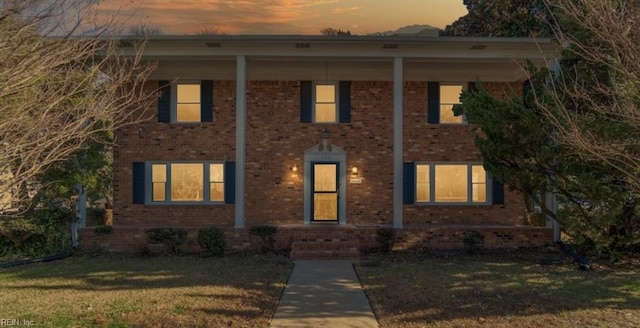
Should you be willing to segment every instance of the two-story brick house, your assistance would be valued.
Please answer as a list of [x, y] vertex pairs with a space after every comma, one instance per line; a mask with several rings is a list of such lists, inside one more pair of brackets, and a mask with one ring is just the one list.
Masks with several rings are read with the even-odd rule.
[[[200, 226], [217, 226], [225, 229], [229, 248], [248, 248], [253, 241], [246, 228], [266, 224], [279, 226], [278, 243], [301, 255], [303, 249], [324, 249], [333, 255], [342, 251], [327, 245], [375, 246], [375, 230], [381, 227], [395, 227], [400, 247], [460, 248], [464, 231], [475, 230], [483, 234], [488, 247], [535, 246], [552, 241], [550, 229], [525, 226], [523, 196], [506, 188], [485, 171], [473, 141], [474, 131], [463, 118], [454, 116], [451, 110], [461, 91], [477, 80], [498, 97], [506, 93], [521, 93], [525, 76], [519, 64], [524, 57], [542, 66], [556, 53], [549, 39], [401, 37], [248, 36], [165, 36], [152, 38], [145, 47], [144, 56], [159, 63], [147, 87], [160, 89], [156, 111], [144, 113], [151, 120], [116, 131], [114, 199], [114, 236], [101, 241], [107, 249], [134, 250], [144, 241], [144, 230], [153, 227], [185, 227], [192, 237]], [[122, 41], [124, 52], [133, 43], [134, 39]]]

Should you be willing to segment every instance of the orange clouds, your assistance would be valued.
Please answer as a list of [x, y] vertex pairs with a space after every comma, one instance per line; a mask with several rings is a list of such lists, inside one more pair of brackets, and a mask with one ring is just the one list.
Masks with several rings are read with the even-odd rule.
[[[446, 1], [451, 8], [453, 0], [264, 0], [134, 0], [102, 0], [97, 8], [100, 16], [108, 19], [115, 18], [125, 27], [143, 24], [157, 26], [165, 34], [191, 34], [204, 29], [215, 30], [229, 34], [318, 34], [323, 27], [332, 27], [344, 29], [352, 29], [352, 32], [361, 34], [397, 28], [405, 25], [420, 24], [429, 24], [427, 10], [423, 11], [424, 17], [408, 15], [421, 10], [415, 7]], [[451, 20], [461, 15], [455, 13]]]

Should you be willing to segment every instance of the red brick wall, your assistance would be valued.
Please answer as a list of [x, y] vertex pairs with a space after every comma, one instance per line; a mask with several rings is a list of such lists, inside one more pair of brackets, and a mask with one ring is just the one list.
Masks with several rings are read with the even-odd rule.
[[[158, 226], [209, 225], [234, 226], [234, 205], [215, 205], [193, 206], [161, 205], [155, 206], [132, 204], [132, 163], [159, 160], [235, 160], [235, 82], [223, 81], [214, 83], [214, 123], [177, 124], [158, 123], [155, 109], [149, 114], [150, 120], [116, 131], [116, 146], [114, 152], [114, 226], [146, 225]], [[148, 88], [157, 88], [157, 82], [149, 82]]]
[[[404, 115], [404, 139], [403, 143], [404, 161], [409, 162], [481, 162], [480, 156], [474, 144], [474, 127], [469, 125], [440, 125], [427, 123], [426, 112], [427, 82], [411, 82], [405, 84], [403, 95]], [[520, 193], [511, 191], [505, 186], [505, 205], [473, 206], [462, 206], [426, 205], [422, 206], [404, 205], [404, 224], [494, 224], [517, 225], [524, 224], [524, 202]], [[522, 89], [521, 83], [509, 84], [508, 83], [483, 83], [488, 91], [495, 96], [499, 97], [505, 94], [515, 92], [521, 95]]]
[[[247, 103], [246, 222], [248, 226], [259, 224], [301, 224], [303, 220], [303, 201], [304, 151], [320, 142], [322, 129], [329, 128], [331, 142], [347, 152], [347, 172], [355, 165], [359, 170], [358, 177], [363, 179], [363, 184], [347, 184], [347, 222], [351, 224], [391, 224], [393, 203], [392, 122], [393, 103], [391, 82], [375, 81], [365, 82], [353, 81], [351, 93], [351, 124], [320, 124], [300, 123], [299, 81], [249, 81], [247, 89]], [[189, 226], [212, 225], [232, 227], [234, 223], [234, 205], [183, 206], [179, 205], [153, 206], [132, 204], [132, 163], [138, 161], [165, 160], [235, 160], [235, 81], [215, 81], [214, 86], [214, 123], [178, 124], [157, 123], [154, 111], [152, 120], [120, 130], [116, 133], [118, 146], [115, 151], [114, 222], [115, 227], [136, 226]], [[427, 82], [406, 82], [404, 88], [404, 161], [480, 161], [474, 146], [472, 127], [465, 125], [431, 125], [426, 122]], [[505, 206], [404, 206], [404, 224], [524, 224], [522, 196], [505, 189]], [[513, 86], [518, 93], [518, 84], [489, 83], [484, 86], [497, 95]], [[296, 174], [290, 170], [295, 164], [299, 168]]]
[[[249, 83], [247, 99], [247, 195], [246, 199], [247, 225], [262, 223], [281, 224], [301, 224], [303, 220], [303, 203], [304, 151], [321, 142], [322, 130], [326, 127], [330, 133], [330, 141], [347, 152], [347, 171], [354, 165], [359, 169], [359, 177], [363, 178], [363, 184], [347, 184], [347, 223], [390, 223], [392, 219], [392, 128], [391, 119], [392, 101], [391, 84], [387, 82], [352, 82], [352, 98], [351, 123], [331, 124], [300, 123], [299, 82], [271, 82], [257, 81]], [[294, 164], [299, 170], [294, 175], [290, 169]]]

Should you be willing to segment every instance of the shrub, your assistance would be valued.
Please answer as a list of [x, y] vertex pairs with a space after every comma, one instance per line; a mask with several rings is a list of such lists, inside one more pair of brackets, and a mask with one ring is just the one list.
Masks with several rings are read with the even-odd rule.
[[184, 244], [187, 237], [187, 233], [185, 229], [179, 228], [169, 228], [162, 227], [158, 228], [154, 228], [147, 230], [147, 239], [150, 244], [163, 244], [167, 246], [174, 254], [180, 254], [180, 245]]
[[273, 226], [265, 225], [259, 225], [250, 228], [250, 233], [261, 238], [261, 249], [262, 253], [272, 252], [274, 253], [276, 252], [275, 247], [275, 235], [277, 232], [277, 227]]
[[376, 239], [378, 243], [380, 253], [381, 252], [387, 254], [391, 253], [393, 246], [395, 243], [395, 230], [392, 228], [379, 228], [376, 232]]
[[225, 249], [225, 245], [224, 232], [220, 229], [216, 227], [208, 227], [199, 229], [197, 239], [198, 243], [202, 249], [205, 255], [210, 256], [223, 256]]
[[34, 211], [29, 217], [19, 218], [0, 218], [0, 257], [6, 260], [29, 257], [37, 257], [50, 255], [69, 250], [70, 246], [69, 225], [75, 218], [73, 210], [62, 208], [44, 208]]
[[473, 230], [465, 231], [463, 234], [464, 250], [469, 254], [478, 254], [484, 245], [484, 237], [480, 232]]

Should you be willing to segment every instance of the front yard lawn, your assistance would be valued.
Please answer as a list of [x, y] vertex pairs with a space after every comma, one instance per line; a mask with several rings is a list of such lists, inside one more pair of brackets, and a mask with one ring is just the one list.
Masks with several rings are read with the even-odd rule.
[[[501, 254], [474, 256], [461, 255], [448, 257], [442, 256], [419, 257], [415, 256], [398, 256], [371, 258], [355, 266], [381, 327], [474, 327], [478, 326], [495, 327], [640, 327], [640, 267], [637, 263], [624, 266], [608, 266], [596, 265], [592, 271], [580, 271], [566, 259], [563, 264], [549, 265], [538, 265], [538, 261], [544, 254], [517, 255], [507, 253]], [[559, 260], [564, 257], [551, 254]]]
[[251, 257], [200, 258], [196, 257], [119, 258], [107, 256], [98, 258], [77, 257], [55, 262], [23, 266], [0, 270], [0, 318], [17, 320], [21, 324], [29, 322], [38, 327], [82, 327], [89, 326], [126, 327], [130, 326], [143, 327], [266, 327], [273, 312], [293, 266], [287, 259], [267, 256]]

